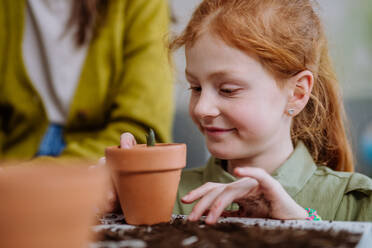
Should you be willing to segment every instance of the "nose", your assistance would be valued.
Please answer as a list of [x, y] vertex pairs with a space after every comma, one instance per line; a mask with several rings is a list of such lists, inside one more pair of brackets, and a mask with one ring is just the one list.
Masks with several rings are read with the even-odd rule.
[[218, 102], [215, 96], [212, 95], [204, 92], [202, 92], [196, 100], [194, 104], [193, 113], [197, 118], [202, 119], [214, 117], [218, 116], [220, 112], [218, 106]]

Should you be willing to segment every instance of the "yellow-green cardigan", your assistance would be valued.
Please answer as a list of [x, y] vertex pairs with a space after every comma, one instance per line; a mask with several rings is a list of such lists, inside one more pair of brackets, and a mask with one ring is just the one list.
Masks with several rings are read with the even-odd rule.
[[[92, 158], [102, 157], [105, 146], [118, 145], [121, 132], [127, 131], [133, 133], [139, 142], [144, 142], [147, 127], [154, 128], [158, 140], [163, 142], [171, 140], [171, 129], [173, 109], [173, 85], [166, 47], [166, 35], [168, 31], [169, 17], [167, 0], [111, 0], [106, 19], [95, 38], [91, 41], [78, 86], [72, 101], [64, 134], [67, 146], [61, 156], [74, 156]], [[7, 1], [0, 1], [0, 159], [21, 158], [32, 158], [35, 154], [48, 125], [45, 109], [40, 97], [31, 83], [24, 65], [22, 54], [22, 38], [24, 31], [26, 0]]]

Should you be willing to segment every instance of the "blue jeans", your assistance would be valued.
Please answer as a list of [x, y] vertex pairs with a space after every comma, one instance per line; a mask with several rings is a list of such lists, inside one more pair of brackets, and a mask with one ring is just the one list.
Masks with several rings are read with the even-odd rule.
[[37, 153], [36, 156], [57, 156], [61, 154], [64, 149], [66, 145], [63, 139], [63, 126], [56, 124], [50, 124], [44, 136], [40, 145]]

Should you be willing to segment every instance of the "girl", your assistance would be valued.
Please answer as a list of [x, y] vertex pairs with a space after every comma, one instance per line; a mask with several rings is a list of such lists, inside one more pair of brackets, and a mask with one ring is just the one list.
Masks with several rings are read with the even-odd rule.
[[[188, 220], [198, 220], [208, 209], [206, 223], [215, 223], [222, 214], [280, 219], [320, 219], [315, 210], [325, 220], [372, 220], [372, 179], [353, 172], [352, 154], [343, 123], [343, 112], [337, 81], [331, 66], [324, 30], [310, 0], [205, 0], [197, 8], [184, 32], [170, 44], [173, 50], [185, 45], [186, 61], [186, 76], [190, 84], [191, 94], [189, 109], [190, 115], [205, 137], [207, 146], [212, 156], [206, 167], [184, 171], [179, 188], [179, 194], [174, 213], [189, 214]], [[134, 142], [133, 137], [127, 133], [122, 135], [121, 147], [130, 147]]]

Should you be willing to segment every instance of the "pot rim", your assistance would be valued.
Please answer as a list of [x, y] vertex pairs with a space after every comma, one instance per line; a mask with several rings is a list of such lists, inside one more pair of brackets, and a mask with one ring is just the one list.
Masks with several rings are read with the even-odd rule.
[[187, 145], [184, 143], [156, 143], [155, 146], [148, 146], [145, 144], [137, 144], [130, 148], [126, 148], [124, 149], [119, 146], [110, 146], [105, 149], [108, 150], [112, 150], [110, 151], [118, 150], [122, 151], [139, 150], [152, 149], [152, 150], [156, 149], [160, 149], [168, 147], [182, 147]]
[[183, 143], [160, 143], [155, 146], [147, 147], [146, 144], [140, 144], [128, 149], [122, 149], [117, 146], [107, 147], [105, 151], [106, 163], [114, 170], [128, 173], [132, 173], [156, 171], [165, 171], [181, 169], [186, 166], [186, 154], [187, 146]]

